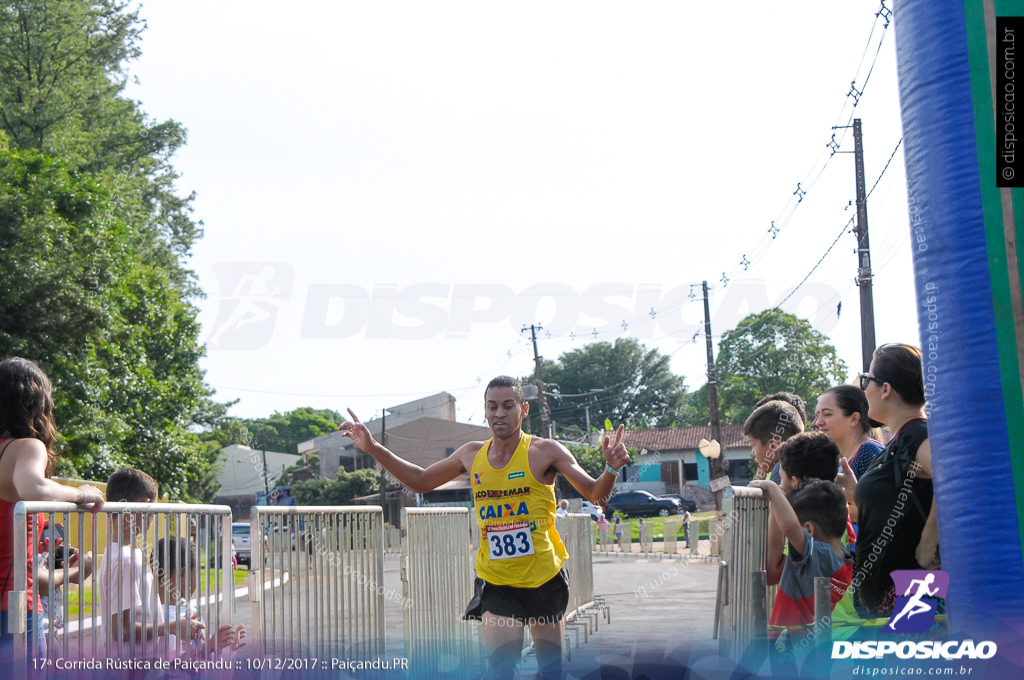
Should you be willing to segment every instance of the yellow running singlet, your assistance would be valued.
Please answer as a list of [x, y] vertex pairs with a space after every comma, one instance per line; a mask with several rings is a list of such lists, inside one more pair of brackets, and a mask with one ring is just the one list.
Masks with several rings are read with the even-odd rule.
[[538, 482], [530, 471], [528, 454], [532, 436], [523, 434], [508, 464], [502, 470], [495, 470], [488, 461], [488, 453], [492, 440], [488, 440], [476, 455], [471, 469], [471, 486], [474, 497], [474, 509], [481, 532], [476, 567], [478, 577], [492, 584], [531, 588], [540, 586], [555, 576], [569, 557], [555, 527], [556, 508], [554, 486]]

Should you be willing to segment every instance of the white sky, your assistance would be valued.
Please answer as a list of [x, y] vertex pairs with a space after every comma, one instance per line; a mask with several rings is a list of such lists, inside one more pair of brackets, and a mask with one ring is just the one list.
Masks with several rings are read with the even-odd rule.
[[[196, 191], [195, 215], [206, 227], [190, 263], [208, 297], [199, 303], [208, 353], [203, 365], [219, 400], [241, 399], [231, 413], [252, 418], [301, 406], [354, 410], [365, 419], [389, 406], [445, 390], [458, 397], [459, 419], [481, 424], [483, 383], [496, 374], [529, 375], [534, 363], [524, 324], [541, 323], [540, 352], [549, 359], [591, 341], [631, 336], [672, 355], [673, 367], [693, 390], [705, 383], [705, 341], [691, 342], [704, 313], [700, 302], [685, 299], [690, 285], [709, 280], [714, 339], [749, 313], [777, 303], [804, 279], [854, 213], [853, 153], [834, 156], [821, 174], [833, 125], [847, 124], [853, 101], [846, 96], [857, 78], [870, 189], [901, 137], [892, 24], [865, 87], [881, 31], [878, 0], [814, 2], [559, 2], [279, 3], [151, 0], [141, 10], [148, 23], [129, 93], [155, 119], [175, 118], [189, 129], [189, 143], [174, 157], [181, 193]], [[877, 341], [917, 341], [903, 158], [899, 151], [869, 201]], [[860, 369], [859, 301], [853, 236], [847, 234], [784, 309], [807, 318], [828, 335], [854, 373]], [[852, 131], [838, 130], [843, 151], [853, 151]], [[798, 206], [794, 194], [798, 181], [808, 192]], [[774, 241], [766, 234], [773, 221], [782, 229]]]

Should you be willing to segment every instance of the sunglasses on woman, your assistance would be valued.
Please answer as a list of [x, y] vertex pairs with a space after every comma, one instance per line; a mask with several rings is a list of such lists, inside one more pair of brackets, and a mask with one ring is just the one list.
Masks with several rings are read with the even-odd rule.
[[859, 385], [862, 390], [866, 390], [870, 382], [876, 382], [881, 386], [886, 382], [868, 374], [864, 373], [858, 374], [859, 381]]

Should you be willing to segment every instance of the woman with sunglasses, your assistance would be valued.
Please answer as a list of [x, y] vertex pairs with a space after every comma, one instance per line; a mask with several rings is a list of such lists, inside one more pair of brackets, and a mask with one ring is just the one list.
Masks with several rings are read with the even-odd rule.
[[[889, 616], [894, 608], [896, 593], [890, 573], [895, 570], [937, 568], [938, 536], [935, 504], [933, 500], [930, 447], [928, 437], [920, 349], [908, 345], [890, 344], [876, 349], [868, 374], [860, 374], [860, 384], [868, 401], [870, 417], [888, 426], [893, 435], [885, 449], [875, 457], [855, 485], [854, 496], [859, 514], [859, 530], [854, 583], [858, 585], [859, 599], [868, 616]], [[843, 477], [854, 477], [845, 465]]]
[[[89, 485], [74, 487], [62, 485], [50, 479], [55, 467], [58, 455], [55, 451], [56, 431], [53, 421], [52, 385], [43, 371], [33, 362], [19, 358], [7, 358], [0, 362], [0, 584], [0, 668], [10, 662], [13, 654], [13, 635], [8, 632], [8, 594], [14, 588], [13, 575], [14, 560], [27, 558], [14, 555], [13, 516], [15, 504], [20, 501], [62, 501], [84, 505], [91, 504], [94, 512], [101, 507], [104, 499], [102, 492]], [[28, 555], [28, 624], [30, 653], [34, 655], [44, 652], [40, 640], [34, 639], [39, 630], [33, 630], [40, 621], [41, 607], [32, 601], [32, 556]], [[38, 514], [29, 525], [28, 546], [34, 546], [39, 537], [42, 517]]]

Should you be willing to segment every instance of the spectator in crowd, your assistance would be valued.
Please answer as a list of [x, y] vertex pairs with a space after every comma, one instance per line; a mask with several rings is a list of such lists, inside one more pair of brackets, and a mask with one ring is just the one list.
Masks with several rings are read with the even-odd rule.
[[[8, 608], [8, 594], [13, 588], [14, 559], [26, 559], [28, 572], [28, 645], [32, 654], [45, 654], [41, 639], [37, 639], [41, 612], [40, 603], [33, 600], [34, 558], [30, 555], [14, 555], [13, 517], [14, 505], [20, 501], [62, 501], [90, 507], [95, 512], [102, 506], [103, 496], [99, 490], [89, 485], [74, 487], [62, 485], [50, 479], [57, 464], [56, 429], [53, 419], [52, 385], [45, 373], [33, 362], [12, 356], [0, 361], [0, 579], [3, 583], [0, 596], [0, 667], [9, 662], [13, 655], [13, 635], [9, 633]], [[42, 518], [38, 515], [28, 522], [27, 545], [34, 546], [38, 541]]]
[[[151, 556], [151, 566], [158, 579], [158, 593], [164, 612], [164, 621], [183, 621], [187, 619], [194, 619], [205, 625], [196, 608], [191, 601], [197, 589], [199, 572], [196, 544], [193, 540], [171, 536], [159, 540]], [[237, 650], [246, 643], [241, 641], [247, 636], [243, 623], [236, 627], [226, 624], [220, 627], [215, 638], [208, 638], [203, 628], [187, 645], [180, 646], [177, 651], [189, 658], [202, 660], [215, 658], [217, 654], [226, 655]]]
[[823, 432], [835, 441], [839, 446], [843, 457], [848, 462], [856, 477], [861, 477], [877, 454], [885, 447], [871, 435], [873, 428], [879, 428], [883, 425], [868, 416], [869, 405], [864, 391], [853, 385], [840, 385], [830, 389], [819, 397], [815, 411], [812, 425], [818, 431]]
[[[158, 642], [157, 638], [167, 638], [179, 631], [185, 631], [184, 639], [192, 640], [204, 626], [195, 618], [184, 616], [179, 620], [167, 622], [159, 602], [154, 576], [137, 541], [151, 529], [153, 515], [144, 513], [118, 513], [111, 517], [109, 543], [103, 555], [95, 579], [108, 647], [108, 656], [151, 658], [162, 656], [161, 650], [172, 645], [171, 639]], [[113, 502], [154, 503], [158, 496], [158, 484], [147, 474], [132, 467], [116, 471], [107, 481], [107, 500]]]
[[847, 509], [844, 491], [832, 481], [814, 479], [806, 481], [800, 488], [791, 491], [788, 497], [782, 487], [769, 480], [753, 480], [750, 485], [764, 490], [768, 497], [772, 521], [778, 525], [788, 542], [789, 549], [769, 623], [773, 628], [769, 637], [776, 641], [775, 649], [780, 651], [783, 643], [782, 628], [785, 628], [787, 641], [806, 634], [806, 626], [814, 622], [814, 578], [827, 576], [831, 581], [831, 607], [840, 600], [851, 583], [854, 562], [842, 545], [842, 537], [846, 529]]
[[803, 419], [799, 410], [787, 401], [777, 400], [770, 400], [756, 407], [744, 423], [743, 433], [752, 446], [752, 456], [756, 465], [755, 478], [760, 479], [770, 478], [780, 485], [778, 459], [778, 449], [781, 444], [791, 437], [804, 431]]
[[872, 617], [889, 616], [894, 608], [896, 595], [891, 571], [939, 567], [936, 501], [933, 497], [931, 456], [928, 436], [920, 349], [906, 344], [886, 344], [875, 350], [869, 372], [860, 374], [860, 384], [868, 401], [870, 417], [888, 426], [893, 436], [883, 451], [877, 455], [859, 479], [845, 465], [839, 480], [854, 498], [858, 513], [859, 534], [854, 581], [865, 614]]

